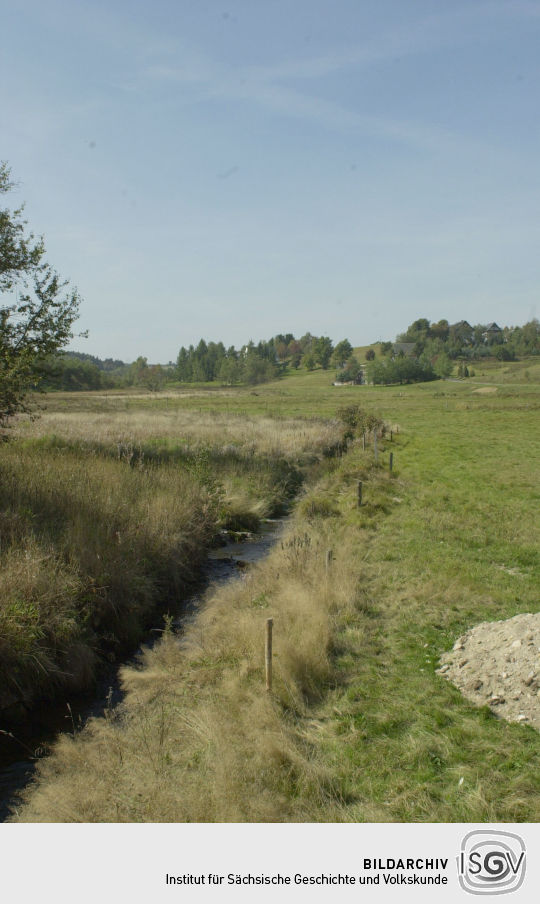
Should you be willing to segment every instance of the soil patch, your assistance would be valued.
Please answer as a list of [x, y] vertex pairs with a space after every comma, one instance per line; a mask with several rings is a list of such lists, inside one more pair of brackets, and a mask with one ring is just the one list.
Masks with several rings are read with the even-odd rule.
[[496, 393], [497, 391], [497, 387], [493, 386], [487, 386], [473, 390], [473, 393], [478, 394], [487, 394]]
[[528, 724], [540, 731], [540, 613], [519, 615], [504, 621], [480, 623], [457, 640], [452, 651], [441, 655], [441, 666], [437, 671], [459, 688], [464, 695], [478, 705], [488, 705], [494, 713], [510, 721]]

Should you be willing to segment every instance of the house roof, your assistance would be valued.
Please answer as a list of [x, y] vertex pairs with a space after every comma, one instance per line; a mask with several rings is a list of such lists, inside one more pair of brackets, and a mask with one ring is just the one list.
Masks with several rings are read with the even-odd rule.
[[502, 332], [501, 328], [494, 322], [492, 322], [486, 327], [485, 332], [493, 331]]
[[471, 325], [465, 320], [462, 320], [450, 326], [450, 329], [456, 330], [459, 329], [466, 329], [471, 330], [473, 329]]

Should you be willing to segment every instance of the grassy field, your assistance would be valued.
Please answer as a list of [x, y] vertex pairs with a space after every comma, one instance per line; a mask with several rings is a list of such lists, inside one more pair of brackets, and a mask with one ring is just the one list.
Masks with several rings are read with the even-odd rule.
[[[59, 397], [50, 418], [66, 417], [53, 431], [65, 441], [89, 442], [69, 426], [88, 414], [148, 415], [184, 425], [221, 423], [252, 424], [251, 444], [264, 421], [276, 430], [275, 442], [297, 461], [309, 459], [310, 443], [292, 444], [302, 426], [338, 433], [337, 409], [355, 403], [381, 416], [394, 433], [378, 440], [378, 463], [357, 437], [345, 455], [324, 459], [313, 471], [282, 545], [243, 580], [212, 595], [180, 641], [171, 634], [144, 656], [143, 668], [124, 668], [125, 704], [73, 738], [63, 737], [54, 755], [41, 763], [38, 783], [14, 818], [27, 821], [537, 821], [540, 815], [540, 737], [531, 727], [503, 722], [486, 708], [475, 708], [435, 671], [439, 657], [463, 631], [479, 622], [538, 611], [539, 552], [538, 487], [540, 386], [505, 364], [478, 367], [474, 379], [397, 387], [332, 387], [327, 373], [297, 374], [255, 390], [197, 390], [156, 398], [115, 395]], [[263, 636], [265, 619], [271, 615], [275, 624], [274, 695], [264, 692]], [[289, 417], [297, 423], [289, 440], [280, 438]], [[358, 479], [363, 479], [363, 507], [356, 504]], [[334, 555], [329, 574], [324, 564], [329, 547]], [[149, 437], [133, 435], [132, 442], [147, 443]], [[395, 470], [387, 469], [392, 450]], [[534, 374], [534, 361], [522, 370]]]
[[[147, 398], [134, 398], [114, 397], [110, 405], [95, 395], [73, 397], [51, 396], [41, 418], [33, 422], [22, 419], [0, 451], [1, 570], [0, 575], [0, 700], [4, 722], [40, 697], [89, 687], [101, 662], [132, 648], [157, 610], [176, 606], [191, 591], [207, 548], [220, 529], [257, 529], [261, 518], [282, 513], [301, 485], [305, 473], [342, 443], [343, 426], [323, 420], [251, 418], [241, 415], [211, 415], [183, 409], [176, 399], [175, 409], [149, 408]], [[73, 407], [66, 414], [64, 402]]]

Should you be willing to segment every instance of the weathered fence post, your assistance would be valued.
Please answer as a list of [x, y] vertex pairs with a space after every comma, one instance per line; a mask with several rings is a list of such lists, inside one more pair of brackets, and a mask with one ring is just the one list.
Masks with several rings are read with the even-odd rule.
[[362, 507], [362, 481], [358, 481], [358, 507]]
[[390, 442], [394, 441], [393, 440], [393, 432], [394, 431], [390, 430]]
[[366, 436], [365, 432], [363, 432], [362, 437], [362, 450], [365, 451], [366, 445]]
[[393, 468], [393, 452], [390, 452], [389, 467], [390, 472], [392, 472]]
[[377, 432], [375, 428], [374, 433], [374, 459], [376, 464], [378, 461], [378, 453], [377, 436]]
[[332, 549], [327, 549], [326, 552], [325, 563], [326, 571], [327, 576], [330, 570], [333, 557], [333, 553]]
[[269, 694], [272, 690], [272, 637], [273, 619], [269, 617], [266, 621], [266, 633], [265, 654], [266, 676], [266, 689]]

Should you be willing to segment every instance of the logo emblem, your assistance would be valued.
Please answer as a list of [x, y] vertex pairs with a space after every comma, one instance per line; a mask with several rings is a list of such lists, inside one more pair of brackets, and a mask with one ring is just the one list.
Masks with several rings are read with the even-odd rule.
[[468, 833], [463, 839], [458, 859], [458, 872], [460, 885], [468, 893], [480, 895], [493, 895], [513, 892], [521, 886], [525, 878], [526, 858], [525, 844], [519, 835], [493, 830], [479, 830]]

